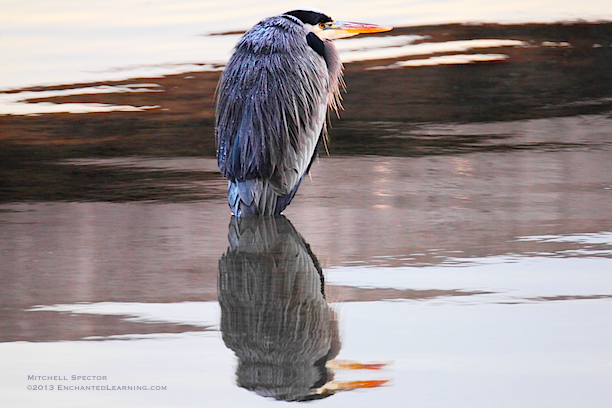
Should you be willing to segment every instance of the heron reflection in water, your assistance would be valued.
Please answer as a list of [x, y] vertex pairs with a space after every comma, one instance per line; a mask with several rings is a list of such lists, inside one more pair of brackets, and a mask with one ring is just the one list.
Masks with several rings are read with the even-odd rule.
[[291, 202], [304, 176], [309, 171], [325, 133], [325, 124], [328, 107], [338, 110], [343, 69], [338, 52], [331, 40], [366, 33], [384, 32], [391, 29], [371, 24], [336, 22], [320, 11], [299, 9], [262, 20], [246, 33], [239, 41], [220, 79], [217, 92], [216, 119], [215, 127], [218, 162], [221, 172], [228, 180], [228, 200], [232, 213], [238, 218], [250, 215], [279, 215]]
[[238, 357], [236, 379], [239, 386], [263, 396], [288, 401], [305, 401], [328, 397], [339, 391], [378, 387], [389, 380], [351, 381], [333, 381], [334, 369], [380, 369], [384, 364], [380, 363], [364, 364], [334, 360], [341, 348], [337, 316], [325, 299], [323, 274], [319, 263], [308, 245], [284, 216], [271, 217], [247, 217], [240, 220], [232, 216], [228, 234], [229, 248], [219, 261], [219, 277], [218, 298], [221, 309], [221, 329], [224, 342]]

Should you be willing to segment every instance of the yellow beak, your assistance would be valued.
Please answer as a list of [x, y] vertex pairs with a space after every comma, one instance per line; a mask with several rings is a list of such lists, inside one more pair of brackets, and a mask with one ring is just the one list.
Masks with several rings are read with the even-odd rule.
[[384, 32], [392, 30], [392, 27], [379, 26], [379, 25], [364, 23], [346, 22], [338, 21], [335, 25], [334, 29], [345, 32], [350, 34], [371, 33], [375, 33]]
[[389, 31], [393, 28], [373, 24], [337, 21], [331, 25], [323, 29], [322, 35], [319, 35], [323, 38], [332, 39], [344, 38], [363, 33], [376, 33]]

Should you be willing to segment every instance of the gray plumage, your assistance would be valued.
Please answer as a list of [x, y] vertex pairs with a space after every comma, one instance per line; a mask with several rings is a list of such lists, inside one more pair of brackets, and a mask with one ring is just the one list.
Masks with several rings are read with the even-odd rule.
[[289, 15], [266, 18], [250, 30], [239, 40], [219, 82], [217, 93], [216, 120], [216, 133], [218, 162], [221, 172], [229, 180], [228, 200], [233, 214], [240, 218], [249, 215], [279, 215], [291, 201], [314, 159], [318, 145], [325, 132], [325, 124], [328, 105], [337, 108], [342, 77], [342, 65], [337, 51], [331, 41], [317, 39], [321, 48], [318, 53], [309, 43], [307, 37], [310, 32], [301, 20]]

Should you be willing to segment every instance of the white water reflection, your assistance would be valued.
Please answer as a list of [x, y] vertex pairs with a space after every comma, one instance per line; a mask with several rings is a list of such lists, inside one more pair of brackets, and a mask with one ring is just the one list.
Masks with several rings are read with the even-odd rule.
[[432, 57], [425, 59], [418, 59], [406, 61], [400, 61], [390, 65], [368, 68], [369, 70], [392, 69], [404, 67], [411, 67], [428, 66], [443, 65], [468, 64], [476, 62], [480, 62], [503, 61], [509, 58], [506, 54], [458, 54], [456, 55], [452, 55], [436, 57]]
[[24, 103], [21, 99], [21, 95], [18, 96], [20, 100], [6, 101], [10, 98], [0, 98], [0, 115], [5, 115], [7, 114], [19, 116], [24, 115], [34, 115], [56, 113], [73, 113], [77, 114], [82, 113], [107, 112], [137, 112], [160, 108], [160, 105], [143, 106], [121, 105], [116, 105], [97, 103], [62, 103], [60, 104], [48, 102], [30, 103]]
[[[563, 258], [500, 256], [489, 258], [454, 260], [460, 264], [454, 266], [408, 267], [344, 267], [332, 268], [327, 271], [326, 279], [329, 284], [371, 288], [384, 288], [430, 290], [432, 289], [489, 292], [484, 294], [461, 297], [456, 296], [423, 300], [418, 302], [431, 302], [436, 304], [457, 302], [473, 304], [488, 303], [527, 303], [555, 299], [564, 300], [585, 297], [601, 297], [612, 298], [612, 273], [610, 273], [610, 258]], [[612, 257], [612, 250], [606, 254]]]
[[334, 44], [340, 53], [345, 56], [342, 61], [347, 62], [346, 55], [350, 52], [369, 50], [373, 50], [392, 47], [400, 47], [408, 45], [418, 41], [423, 41], [430, 37], [428, 36], [416, 35], [385, 35], [387, 36], [370, 37], [366, 36], [360, 37], [354, 37], [335, 40]]
[[28, 115], [50, 113], [90, 113], [95, 112], [132, 111], [141, 111], [159, 108], [161, 106], [144, 106], [116, 105], [97, 103], [62, 103], [40, 102], [31, 102], [31, 100], [57, 97], [65, 97], [77, 95], [85, 95], [108, 94], [131, 93], [164, 92], [158, 84], [127, 84], [116, 86], [104, 85], [98, 86], [80, 87], [56, 90], [32, 91], [24, 91], [12, 93], [0, 93], [0, 115]]
[[470, 40], [439, 42], [430, 43], [426, 42], [417, 44], [398, 47], [389, 47], [379, 48], [357, 51], [351, 51], [345, 52], [341, 55], [343, 62], [347, 62], [399, 58], [410, 56], [427, 55], [438, 53], [450, 53], [463, 52], [474, 49], [527, 46], [527, 43], [517, 40], [487, 39], [474, 39]]
[[612, 232], [601, 232], [597, 233], [589, 233], [577, 235], [573, 235], [569, 234], [565, 235], [548, 235], [530, 236], [518, 237], [516, 241], [549, 242], [561, 242], [583, 244], [605, 244], [612, 247]]
[[168, 323], [210, 328], [215, 326], [218, 330], [219, 307], [217, 302], [190, 302], [168, 303], [142, 303], [120, 302], [102, 302], [98, 303], [43, 305], [36, 306], [27, 311], [33, 312], [48, 311], [61, 313], [86, 314], [109, 316], [122, 316], [124, 320], [143, 323]]

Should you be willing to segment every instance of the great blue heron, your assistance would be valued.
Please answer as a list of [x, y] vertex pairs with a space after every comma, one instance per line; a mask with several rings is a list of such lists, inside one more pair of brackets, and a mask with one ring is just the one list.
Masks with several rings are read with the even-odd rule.
[[325, 123], [328, 107], [338, 108], [343, 68], [337, 51], [331, 40], [363, 33], [383, 32], [391, 29], [371, 24], [337, 22], [321, 12], [312, 10], [294, 10], [284, 14], [264, 19], [252, 28], [239, 40], [219, 82], [217, 93], [216, 118], [216, 135], [218, 162], [221, 172], [229, 180], [228, 199], [232, 213], [238, 218], [250, 215], [279, 215], [292, 200], [305, 174], [309, 171], [321, 139], [325, 132]]

